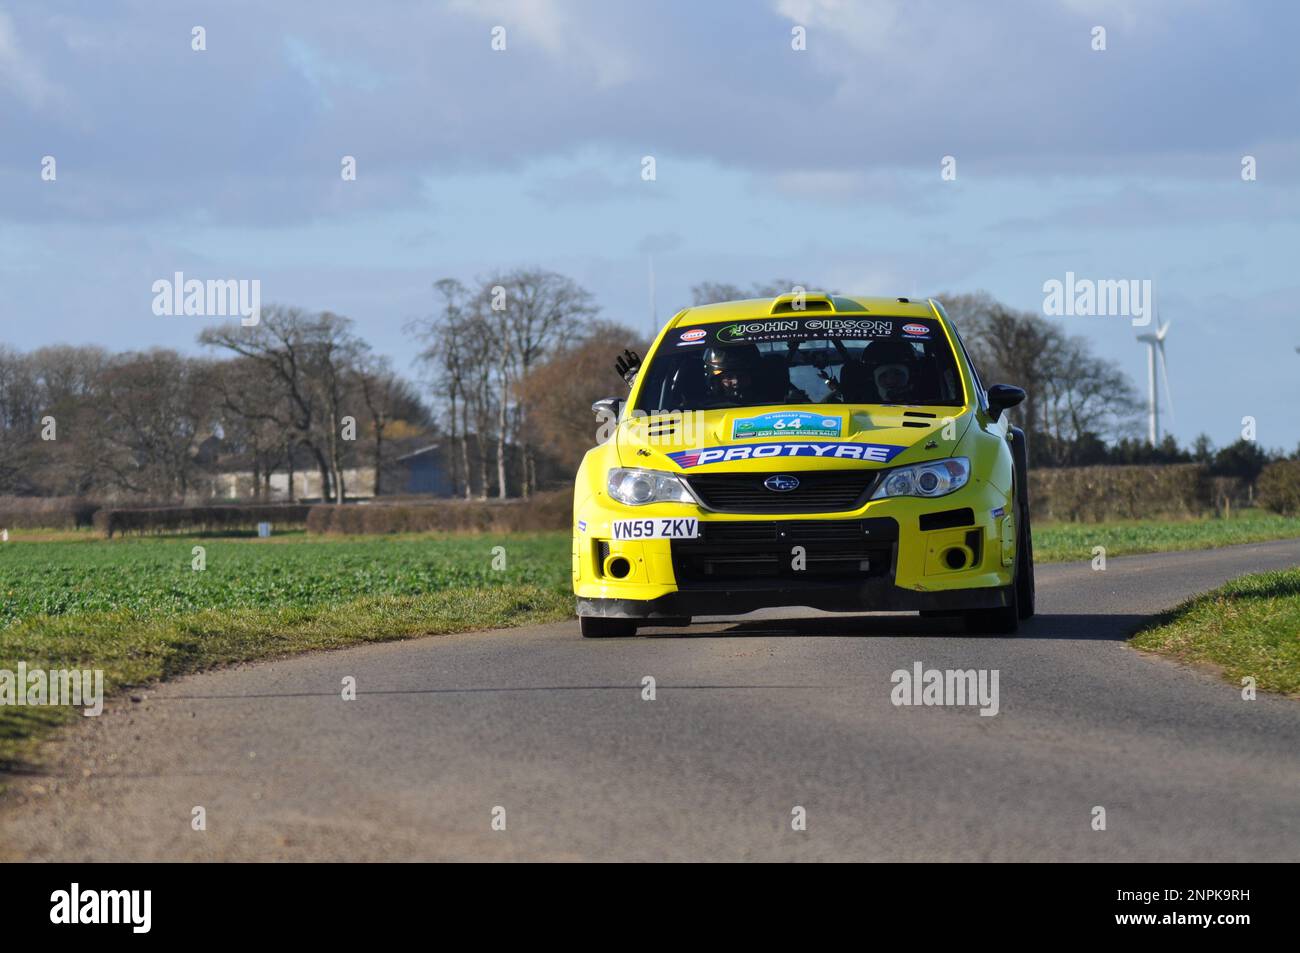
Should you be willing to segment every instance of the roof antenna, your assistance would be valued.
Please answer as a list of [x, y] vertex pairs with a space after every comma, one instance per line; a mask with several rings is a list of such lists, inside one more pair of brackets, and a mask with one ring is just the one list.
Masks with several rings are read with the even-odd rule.
[[649, 307], [651, 320], [650, 341], [654, 340], [658, 333], [658, 324], [657, 317], [655, 277], [653, 258], [653, 253], [648, 253], [648, 260]]

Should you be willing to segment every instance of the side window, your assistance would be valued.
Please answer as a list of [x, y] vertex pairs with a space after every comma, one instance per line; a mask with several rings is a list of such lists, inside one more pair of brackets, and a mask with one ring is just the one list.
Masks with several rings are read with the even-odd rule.
[[982, 382], [978, 369], [969, 354], [955, 324], [950, 323], [954, 338], [956, 339], [964, 357], [972, 372], [976, 393], [977, 401], [981, 409], [987, 411], [988, 407], [986, 389]]

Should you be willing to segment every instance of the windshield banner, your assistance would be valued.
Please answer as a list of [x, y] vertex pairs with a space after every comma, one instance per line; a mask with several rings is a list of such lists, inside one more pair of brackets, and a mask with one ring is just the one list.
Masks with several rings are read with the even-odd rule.
[[926, 320], [918, 319], [847, 317], [810, 317], [806, 318], [776, 318], [686, 327], [670, 331], [670, 339], [676, 347], [684, 347], [713, 344], [721, 345], [770, 341], [793, 341], [843, 339], [855, 340], [889, 338], [909, 340], [930, 340], [934, 335], [933, 326]]

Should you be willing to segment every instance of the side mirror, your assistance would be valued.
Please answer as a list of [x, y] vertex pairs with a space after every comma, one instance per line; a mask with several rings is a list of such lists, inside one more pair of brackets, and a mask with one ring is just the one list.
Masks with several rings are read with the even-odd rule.
[[598, 419], [614, 421], [618, 419], [624, 402], [622, 398], [612, 397], [596, 401], [592, 405], [592, 410]]
[[999, 419], [1004, 411], [1020, 404], [1026, 399], [1026, 392], [1021, 388], [1012, 385], [996, 384], [988, 387], [987, 394], [991, 418], [995, 421]]

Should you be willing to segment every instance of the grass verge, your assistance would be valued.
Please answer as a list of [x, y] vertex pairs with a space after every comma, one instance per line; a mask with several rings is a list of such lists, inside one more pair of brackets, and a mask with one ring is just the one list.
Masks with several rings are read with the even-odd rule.
[[1293, 694], [1300, 693], [1300, 568], [1244, 576], [1157, 617], [1131, 638], [1135, 647], [1168, 656], [1183, 662], [1212, 666], [1221, 672], [1224, 678], [1238, 685], [1245, 676], [1255, 677], [1257, 689]]
[[1282, 516], [1256, 511], [1247, 511], [1242, 515], [1228, 519], [1115, 521], [1099, 523], [1055, 523], [1034, 525], [1034, 553], [1037, 563], [1087, 561], [1093, 558], [1093, 547], [1104, 545], [1107, 557], [1158, 552], [1196, 550], [1248, 543], [1300, 537], [1300, 518]]

